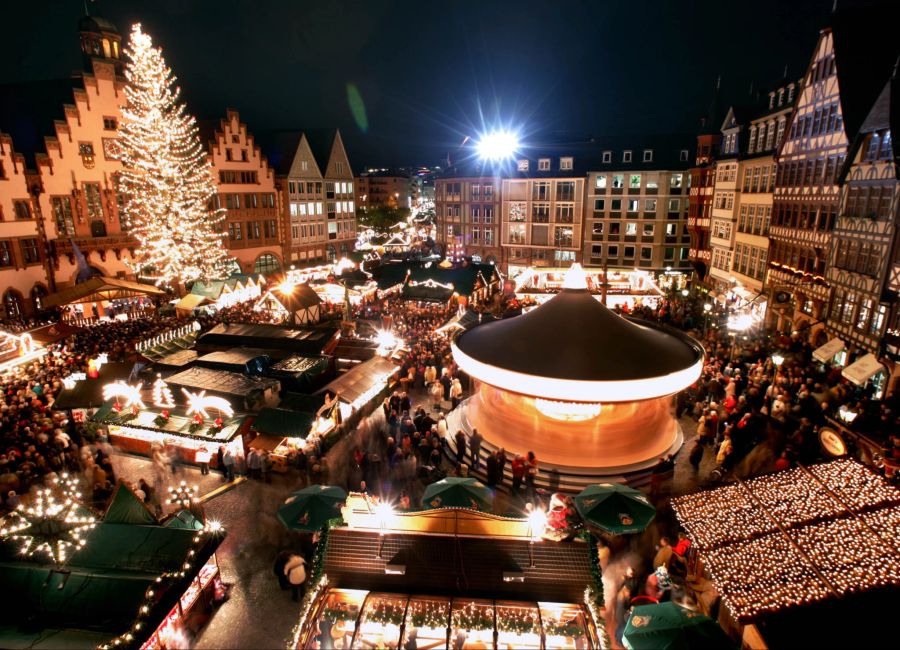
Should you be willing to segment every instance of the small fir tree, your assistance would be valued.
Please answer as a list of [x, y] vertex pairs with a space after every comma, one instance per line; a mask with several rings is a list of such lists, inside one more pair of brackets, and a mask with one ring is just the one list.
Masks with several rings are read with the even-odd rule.
[[127, 102], [118, 125], [118, 151], [123, 167], [119, 180], [119, 187], [125, 199], [123, 216], [139, 244], [133, 264], [137, 276], [151, 279], [160, 287], [179, 287], [196, 280], [207, 281], [225, 276], [227, 253], [219, 227], [225, 215], [222, 210], [211, 207], [216, 191], [210, 163], [202, 145], [194, 118], [186, 113], [175, 78], [163, 59], [161, 49], [153, 47], [151, 37], [134, 25], [126, 54], [129, 60], [125, 72], [126, 80], [125, 95]]

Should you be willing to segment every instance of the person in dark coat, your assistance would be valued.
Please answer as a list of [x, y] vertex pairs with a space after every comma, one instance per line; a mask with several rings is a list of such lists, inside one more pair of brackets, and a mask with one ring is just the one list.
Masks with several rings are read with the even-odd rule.
[[452, 380], [448, 373], [445, 371], [439, 380], [443, 388], [443, 401], [450, 401], [450, 391], [452, 384]]
[[278, 580], [279, 585], [282, 591], [286, 590], [290, 588], [290, 584], [284, 570], [288, 560], [292, 554], [290, 551], [282, 551], [277, 555], [274, 563], [273, 570]]
[[480, 465], [480, 452], [483, 440], [483, 436], [479, 433], [477, 429], [474, 429], [470, 440], [470, 445], [472, 461], [472, 469], [477, 470]]
[[489, 454], [486, 460], [487, 486], [491, 487], [495, 487], [497, 483], [497, 468], [498, 464], [496, 454]]
[[467, 443], [465, 434], [460, 428], [455, 435], [456, 447], [456, 461], [457, 465], [461, 465], [465, 458]]
[[506, 465], [508, 461], [506, 454], [505, 449], [501, 447], [495, 453], [497, 461], [497, 485], [503, 485], [505, 478], [504, 474]]

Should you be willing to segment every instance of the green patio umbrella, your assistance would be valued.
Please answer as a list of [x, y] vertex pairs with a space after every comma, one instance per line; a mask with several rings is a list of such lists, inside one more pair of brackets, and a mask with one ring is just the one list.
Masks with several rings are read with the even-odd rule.
[[717, 650], [734, 649], [735, 645], [718, 624], [709, 617], [697, 612], [686, 609], [670, 602], [639, 606], [634, 608], [627, 622], [623, 635], [623, 645], [631, 650]]
[[314, 484], [294, 493], [286, 499], [285, 504], [278, 509], [277, 518], [289, 529], [310, 532], [315, 532], [324, 526], [326, 522], [340, 515], [340, 509], [348, 496], [342, 488], [335, 486], [326, 486]]
[[640, 491], [621, 484], [605, 483], [590, 485], [575, 497], [575, 506], [585, 522], [612, 534], [625, 534], [643, 531], [653, 519], [657, 510]]
[[492, 507], [493, 496], [490, 490], [474, 478], [447, 477], [427, 486], [422, 499], [424, 509], [433, 509], [451, 507], [460, 507], [486, 511], [490, 511]]

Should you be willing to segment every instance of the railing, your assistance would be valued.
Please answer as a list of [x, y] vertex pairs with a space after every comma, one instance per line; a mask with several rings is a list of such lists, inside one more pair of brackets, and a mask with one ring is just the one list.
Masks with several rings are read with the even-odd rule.
[[143, 340], [136, 345], [136, 350], [140, 352], [168, 342], [177, 339], [184, 337], [193, 332], [199, 331], [200, 327], [198, 321], [194, 321], [185, 325], [172, 329], [153, 337]]

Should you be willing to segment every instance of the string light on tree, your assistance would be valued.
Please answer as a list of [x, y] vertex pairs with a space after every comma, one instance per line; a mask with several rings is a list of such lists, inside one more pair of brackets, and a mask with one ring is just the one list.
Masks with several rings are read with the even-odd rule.
[[169, 486], [169, 495], [167, 501], [168, 505], [176, 505], [185, 509], [189, 508], [197, 502], [198, 489], [197, 485], [189, 486], [183, 479], [178, 486]]
[[96, 526], [96, 520], [90, 512], [80, 504], [80, 497], [75, 480], [64, 474], [54, 488], [44, 488], [37, 490], [30, 505], [22, 504], [3, 519], [0, 529], [0, 538], [22, 542], [20, 554], [30, 557], [38, 553], [45, 554], [51, 561], [60, 566], [70, 558], [73, 552], [83, 547], [86, 542], [85, 534]]
[[139, 242], [133, 265], [138, 276], [151, 279], [160, 287], [181, 285], [195, 280], [207, 280], [225, 277], [227, 256], [220, 227], [224, 217], [224, 210], [211, 207], [216, 191], [210, 163], [200, 140], [195, 119], [186, 113], [175, 78], [163, 59], [161, 49], [154, 47], [151, 38], [138, 25], [134, 25], [126, 54], [129, 60], [125, 73], [126, 79], [125, 96], [127, 101], [118, 123], [117, 153], [123, 167], [119, 177], [119, 190], [125, 198], [123, 214], [129, 225], [130, 232]]

